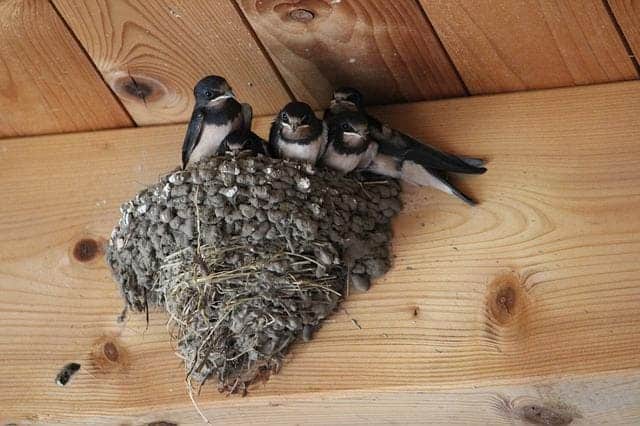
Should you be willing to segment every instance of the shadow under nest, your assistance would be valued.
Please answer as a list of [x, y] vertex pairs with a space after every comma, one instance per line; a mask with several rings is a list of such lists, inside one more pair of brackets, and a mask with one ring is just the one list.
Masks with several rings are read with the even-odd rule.
[[169, 327], [177, 343], [178, 354], [184, 361], [188, 379], [202, 382], [213, 376], [217, 381], [219, 390], [225, 392], [246, 392], [247, 386], [278, 371], [289, 346], [300, 337], [308, 341], [314, 331], [348, 293], [348, 282], [356, 289], [367, 290], [370, 280], [384, 274], [390, 267], [391, 218], [400, 210], [400, 187], [396, 181], [377, 177], [354, 175], [343, 176], [334, 171], [291, 161], [240, 153], [206, 159], [185, 170], [167, 175], [121, 207], [122, 216], [109, 241], [107, 259], [127, 306], [136, 311], [148, 311], [150, 306], [165, 308], [169, 315]]

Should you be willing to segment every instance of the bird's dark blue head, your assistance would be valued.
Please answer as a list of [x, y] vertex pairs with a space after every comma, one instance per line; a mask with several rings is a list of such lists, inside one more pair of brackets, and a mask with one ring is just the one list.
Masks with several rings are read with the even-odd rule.
[[329, 138], [339, 145], [355, 148], [361, 146], [365, 145], [368, 135], [368, 123], [366, 118], [363, 114], [355, 112], [345, 112], [332, 118], [329, 123]]
[[290, 102], [281, 110], [277, 119], [283, 126], [291, 128], [295, 132], [298, 127], [311, 126], [315, 124], [319, 121], [311, 107], [307, 104], [303, 102]]
[[194, 95], [198, 104], [206, 104], [221, 99], [235, 97], [231, 88], [227, 82], [223, 77], [213, 75], [205, 77], [198, 82], [194, 88]]
[[357, 89], [349, 87], [342, 87], [335, 90], [332, 97], [331, 103], [352, 104], [355, 109], [359, 109], [363, 107], [363, 96]]

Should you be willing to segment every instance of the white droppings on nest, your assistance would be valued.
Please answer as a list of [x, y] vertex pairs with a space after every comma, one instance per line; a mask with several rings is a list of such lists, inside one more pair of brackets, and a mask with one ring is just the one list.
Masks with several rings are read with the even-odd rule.
[[301, 177], [296, 180], [296, 183], [298, 190], [303, 191], [307, 191], [309, 190], [311, 186], [311, 182], [309, 178], [307, 177]]
[[234, 187], [224, 188], [220, 189], [219, 192], [221, 194], [228, 198], [232, 198], [236, 195], [238, 191], [238, 187], [236, 186], [232, 186]]

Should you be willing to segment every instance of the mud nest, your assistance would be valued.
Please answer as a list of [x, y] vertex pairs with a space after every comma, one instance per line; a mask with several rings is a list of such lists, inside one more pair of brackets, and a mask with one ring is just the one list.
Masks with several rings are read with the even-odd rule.
[[122, 218], [112, 233], [107, 252], [107, 258], [127, 306], [136, 311], [148, 311], [149, 307], [162, 307], [169, 313], [169, 325], [189, 378], [201, 382], [211, 377], [217, 379], [219, 391], [244, 392], [249, 384], [277, 372], [290, 345], [301, 336], [305, 341], [346, 295], [350, 286], [366, 290], [370, 279], [383, 275], [390, 266], [391, 219], [401, 208], [398, 182], [357, 176], [340, 176], [336, 172], [287, 161], [245, 154], [229, 155], [205, 160], [184, 171], [177, 171], [160, 179], [159, 183], [144, 190], [121, 207]]

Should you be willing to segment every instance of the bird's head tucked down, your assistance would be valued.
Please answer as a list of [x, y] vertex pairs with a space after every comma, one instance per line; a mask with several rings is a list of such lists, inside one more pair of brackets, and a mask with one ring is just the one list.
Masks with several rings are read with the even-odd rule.
[[369, 144], [368, 122], [365, 116], [356, 112], [344, 112], [332, 119], [329, 124], [329, 139], [337, 151], [346, 154], [360, 153], [365, 151]]
[[346, 111], [360, 111], [363, 106], [363, 95], [356, 89], [348, 87], [343, 87], [335, 90], [332, 96], [329, 109], [330, 109], [332, 113], [340, 113]]
[[214, 75], [205, 77], [198, 82], [194, 88], [194, 95], [196, 100], [196, 104], [202, 106], [210, 106], [226, 99], [235, 98], [235, 96], [230, 86], [224, 78], [219, 76], [212, 76]]
[[291, 102], [282, 109], [276, 119], [276, 124], [279, 125], [282, 136], [290, 140], [302, 140], [310, 137], [315, 133], [321, 129], [321, 121], [317, 118], [309, 105], [302, 102]]

